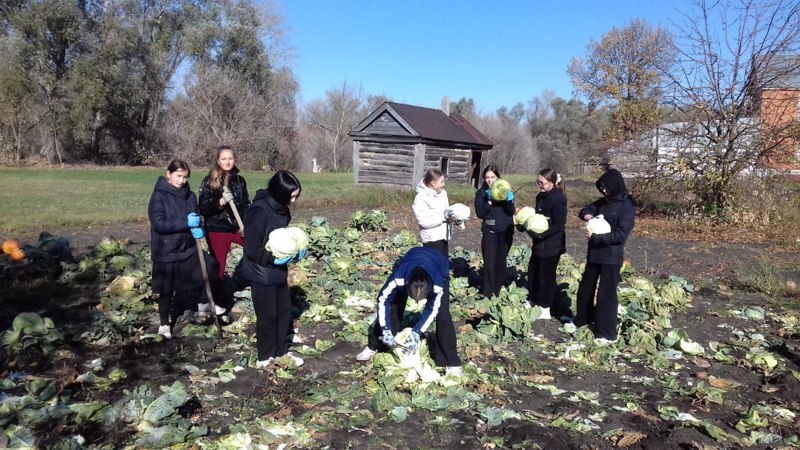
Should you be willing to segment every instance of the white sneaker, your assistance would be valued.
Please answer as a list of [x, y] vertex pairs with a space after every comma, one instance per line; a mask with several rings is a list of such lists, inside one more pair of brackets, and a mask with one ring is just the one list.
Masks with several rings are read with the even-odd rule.
[[291, 352], [286, 353], [286, 354], [295, 364], [298, 368], [304, 364], [304, 360], [301, 358], [295, 355]]
[[550, 309], [549, 307], [547, 308], [540, 308], [541, 312], [539, 316], [536, 320], [548, 320], [552, 319], [551, 312], [550, 314]]
[[[210, 303], [199, 303], [198, 306], [198, 313], [206, 313], [210, 312]], [[216, 315], [222, 315], [226, 313], [228, 309], [215, 305], [215, 311]]]
[[161, 325], [158, 330], [158, 334], [163, 336], [167, 339], [171, 339], [172, 337], [171, 331], [169, 325]]
[[268, 366], [272, 364], [275, 360], [275, 357], [271, 357], [266, 360], [258, 361], [256, 365], [256, 368], [263, 369], [268, 368]]
[[605, 347], [617, 344], [617, 340], [611, 340], [604, 338], [596, 338], [594, 341], [596, 345], [597, 345], [601, 347]]
[[370, 349], [367, 345], [360, 353], [356, 355], [356, 359], [357, 361], [361, 361], [363, 362], [371, 360], [374, 355], [377, 354], [377, 350], [374, 350]]
[[445, 372], [445, 376], [451, 376], [459, 378], [463, 376], [462, 369], [460, 366], [453, 366], [451, 367], [446, 367]]

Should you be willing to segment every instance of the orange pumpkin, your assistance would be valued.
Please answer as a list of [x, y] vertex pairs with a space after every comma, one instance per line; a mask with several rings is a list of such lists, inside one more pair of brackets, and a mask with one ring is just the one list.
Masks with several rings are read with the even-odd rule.
[[11, 259], [15, 261], [20, 261], [24, 259], [25, 259], [26, 255], [25, 254], [21, 249], [17, 248], [17, 249], [13, 251], [10, 255]]
[[19, 249], [19, 245], [18, 242], [12, 239], [10, 239], [3, 242], [2, 247], [3, 252], [7, 254], [10, 254]]

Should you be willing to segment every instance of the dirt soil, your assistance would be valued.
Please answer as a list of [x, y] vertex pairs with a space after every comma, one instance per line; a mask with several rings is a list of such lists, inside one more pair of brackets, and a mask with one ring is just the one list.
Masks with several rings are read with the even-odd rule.
[[[674, 317], [673, 327], [683, 327], [703, 346], [720, 339], [720, 327], [749, 328], [748, 324], [722, 312], [757, 303], [769, 308], [797, 307], [798, 298], [774, 298], [728, 287], [748, 285], [743, 278], [765, 267], [774, 267], [778, 279], [800, 281], [800, 252], [790, 244], [765, 241], [744, 245], [701, 233], [664, 232], [660, 219], [641, 217], [626, 246], [626, 256], [637, 271], [657, 277], [684, 276], [698, 286], [691, 309]], [[439, 413], [417, 410], [404, 422], [375, 429], [373, 421], [354, 416], [348, 423], [328, 424], [326, 433], [316, 436], [312, 448], [500, 448], [589, 449], [618, 447], [613, 439], [546, 426], [553, 419], [576, 410], [575, 402], [509, 381], [500, 397], [540, 419], [542, 424], [510, 419], [495, 427], [476, 425], [476, 416], [468, 411], [452, 413], [443, 422]], [[128, 373], [127, 379], [112, 392], [102, 394], [112, 403], [123, 389], [132, 389], [147, 380], [167, 385], [178, 379], [188, 382], [182, 368], [186, 363], [217, 367], [231, 356], [215, 347], [215, 340], [187, 337], [167, 341], [155, 347], [136, 344], [102, 350], [86, 347], [77, 339], [90, 322], [100, 292], [47, 293], [48, 298], [25, 304], [4, 305], [1, 322], [4, 330], [16, 313], [34, 305], [38, 312], [64, 324], [67, 345], [74, 358], [46, 369], [49, 375], [84, 370], [78, 365], [101, 355], [109, 367], [120, 367]], [[604, 430], [621, 428], [642, 433], [627, 448], [715, 448], [720, 445], [696, 428], [679, 426], [660, 419], [653, 405], [664, 402], [663, 388], [633, 381], [637, 377], [653, 376], [654, 372], [641, 365], [624, 373], [568, 370], [564, 373], [542, 356], [521, 346], [518, 354], [502, 353], [476, 358], [483, 369], [529, 376], [547, 375], [557, 378], [560, 389], [598, 391], [605, 400], [621, 392], [643, 407], [635, 415], [597, 406], [596, 412], [605, 412]], [[299, 330], [308, 340], [325, 339], [338, 342], [320, 358], [310, 358], [294, 379], [282, 379], [263, 371], [247, 370], [225, 385], [207, 387], [216, 396], [229, 391], [212, 409], [200, 398], [191, 415], [212, 426], [211, 437], [223, 435], [238, 422], [260, 417], [297, 417], [310, 408], [302, 399], [312, 389], [339, 378], [338, 374], [352, 369], [359, 346], [333, 337], [335, 331], [323, 323], [316, 328]], [[800, 382], [789, 371], [769, 378], [740, 365], [706, 363], [684, 364], [671, 375], [679, 379], [706, 380], [710, 376], [736, 380], [741, 386], [727, 398], [724, 407], [699, 398], [675, 397], [671, 403], [681, 411], [701, 410], [730, 431], [747, 405], [759, 402], [800, 408]], [[103, 227], [45, 230], [68, 239], [76, 257], [88, 252], [101, 237], [129, 238], [133, 248], [149, 243], [149, 226], [145, 222]], [[77, 425], [54, 431], [60, 436], [81, 433], [89, 443], [116, 446], [130, 438], [127, 432]], [[313, 216], [325, 216], [333, 226], [342, 227], [352, 211], [299, 208], [292, 222], [306, 221]], [[456, 232], [450, 248], [480, 249], [480, 233], [477, 221]], [[577, 220], [570, 219], [567, 241], [568, 252], [578, 261], [585, 260], [585, 238]], [[788, 370], [800, 371], [799, 336], [788, 336], [775, 351], [786, 358]], [[390, 230], [417, 229], [409, 211], [389, 211]], [[558, 321], [535, 322], [535, 332], [552, 341], [564, 341]], [[40, 230], [32, 230], [14, 238], [33, 243]], [[370, 410], [369, 399], [361, 398], [351, 408]], [[314, 406], [321, 411], [337, 409], [335, 402]], [[517, 233], [514, 244], [530, 244], [526, 237]], [[752, 448], [772, 448], [764, 444]], [[342, 384], [342, 393], [350, 387]], [[61, 304], [72, 305], [68, 311]]]

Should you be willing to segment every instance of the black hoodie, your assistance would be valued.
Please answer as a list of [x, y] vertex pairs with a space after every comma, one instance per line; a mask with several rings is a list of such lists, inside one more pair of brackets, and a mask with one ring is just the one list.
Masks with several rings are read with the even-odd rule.
[[280, 265], [274, 265], [275, 258], [265, 247], [270, 232], [276, 229], [287, 227], [291, 219], [291, 215], [287, 206], [282, 205], [270, 196], [267, 189], [259, 189], [252, 203], [247, 210], [244, 220], [244, 256], [242, 260], [242, 275], [250, 281], [266, 285], [282, 285], [287, 283], [288, 269], [286, 264]]
[[624, 245], [634, 225], [635, 217], [635, 209], [630, 195], [627, 190], [622, 174], [617, 169], [609, 169], [596, 181], [596, 185], [601, 194], [604, 188], [608, 194], [580, 210], [578, 216], [583, 220], [585, 215], [589, 214], [595, 217], [602, 214], [611, 227], [611, 232], [604, 234], [593, 234], [588, 242], [587, 262], [597, 264], [622, 265], [624, 260]]

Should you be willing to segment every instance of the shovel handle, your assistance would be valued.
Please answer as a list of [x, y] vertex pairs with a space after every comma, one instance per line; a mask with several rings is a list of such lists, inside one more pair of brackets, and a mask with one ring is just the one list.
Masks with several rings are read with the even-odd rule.
[[209, 277], [201, 242], [201, 239], [196, 239], [196, 245], [205, 287], [207, 297], [210, 304], [210, 311], [214, 319], [220, 339], [222, 336], [222, 331], [219, 319], [216, 313], [216, 307], [210, 285]]
[[[237, 208], [237, 207], [234, 201], [232, 201], [228, 204], [230, 205], [233, 212], [235, 218], [239, 227], [240, 234], [242, 234], [243, 236], [244, 230], [243, 222]], [[230, 192], [229, 188], [226, 186], [223, 187], [224, 192]]]

